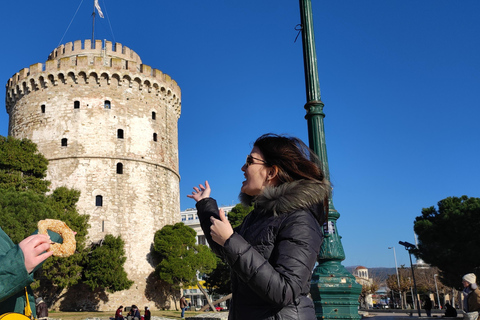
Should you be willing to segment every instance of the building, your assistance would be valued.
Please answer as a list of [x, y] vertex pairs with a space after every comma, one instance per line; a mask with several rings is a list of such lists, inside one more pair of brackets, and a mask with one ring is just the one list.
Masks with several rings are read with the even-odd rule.
[[[371, 286], [373, 283], [373, 279], [369, 278], [368, 269], [363, 266], [359, 266], [354, 269], [353, 274], [357, 283], [363, 286]], [[371, 309], [372, 308], [374, 303], [373, 301], [372, 294], [368, 294], [364, 297], [363, 306], [363, 307], [367, 309]]]
[[[37, 144], [39, 150], [49, 161], [47, 176], [52, 189], [63, 186], [80, 190], [81, 194], [77, 207], [80, 213], [90, 215], [89, 242], [99, 242], [106, 234], [121, 235], [125, 243], [127, 261], [125, 265], [128, 277], [135, 282], [131, 289], [108, 295], [108, 299], [99, 299], [86, 293], [79, 293], [69, 297], [70, 306], [61, 305], [67, 309], [81, 309], [114, 310], [122, 304], [152, 305], [152, 300], [159, 309], [166, 304], [162, 296], [156, 296], [156, 284], [149, 283], [152, 287], [147, 288], [147, 279], [155, 269], [149, 255], [155, 232], [168, 224], [176, 224], [180, 210], [178, 152], [178, 121], [181, 111], [181, 89], [171, 77], [143, 63], [139, 55], [129, 48], [118, 43], [84, 40], [62, 45], [52, 51], [45, 63], [35, 63], [13, 75], [6, 85], [6, 106], [9, 117], [9, 135], [18, 138], [28, 138]], [[125, 297], [136, 297], [126, 301]]]

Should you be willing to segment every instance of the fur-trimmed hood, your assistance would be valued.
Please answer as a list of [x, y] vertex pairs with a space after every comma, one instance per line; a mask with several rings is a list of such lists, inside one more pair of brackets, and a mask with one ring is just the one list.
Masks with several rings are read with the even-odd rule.
[[241, 193], [239, 197], [243, 204], [249, 206], [253, 203], [257, 212], [266, 213], [270, 212], [275, 215], [279, 215], [299, 210], [311, 209], [322, 205], [327, 200], [330, 195], [331, 189], [330, 184], [324, 182], [309, 180], [297, 180], [292, 182], [284, 183], [278, 186], [266, 187], [260, 195], [254, 197]]

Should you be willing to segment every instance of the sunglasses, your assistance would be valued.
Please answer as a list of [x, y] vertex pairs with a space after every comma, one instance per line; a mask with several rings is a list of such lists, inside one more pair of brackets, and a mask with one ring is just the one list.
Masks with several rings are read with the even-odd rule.
[[[250, 155], [247, 155], [245, 165], [247, 169], [250, 165], [256, 164], [267, 165], [269, 164], [264, 160], [256, 158]], [[253, 160], [261, 161], [263, 163], [255, 163]]]

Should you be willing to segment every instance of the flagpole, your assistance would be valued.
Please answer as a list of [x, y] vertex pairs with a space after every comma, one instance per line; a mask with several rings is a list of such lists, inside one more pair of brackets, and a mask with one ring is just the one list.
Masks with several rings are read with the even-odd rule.
[[93, 0], [93, 4], [92, 21], [92, 42], [93, 46], [95, 44], [94, 37], [95, 20], [95, 0]]

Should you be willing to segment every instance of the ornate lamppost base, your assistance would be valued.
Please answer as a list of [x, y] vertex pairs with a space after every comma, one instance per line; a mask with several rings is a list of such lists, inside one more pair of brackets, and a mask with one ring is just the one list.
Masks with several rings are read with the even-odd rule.
[[312, 276], [311, 287], [310, 292], [314, 301], [316, 315], [317, 319], [360, 319], [361, 317], [358, 313], [359, 303], [358, 298], [362, 290], [362, 286], [356, 282], [355, 277], [344, 268], [339, 261], [332, 260], [323, 262], [316, 267]]

